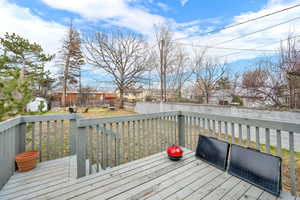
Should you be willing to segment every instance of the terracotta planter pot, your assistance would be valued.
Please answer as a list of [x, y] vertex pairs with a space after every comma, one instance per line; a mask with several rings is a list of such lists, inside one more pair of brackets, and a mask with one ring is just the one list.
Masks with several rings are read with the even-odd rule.
[[15, 157], [18, 168], [18, 171], [21, 172], [27, 171], [32, 169], [36, 167], [36, 161], [38, 157], [38, 151], [28, 151], [16, 155]]

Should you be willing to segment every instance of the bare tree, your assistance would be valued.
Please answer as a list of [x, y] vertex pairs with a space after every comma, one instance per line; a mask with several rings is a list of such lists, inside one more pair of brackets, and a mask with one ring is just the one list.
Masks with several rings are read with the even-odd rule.
[[285, 104], [284, 91], [286, 84], [284, 80], [283, 73], [277, 72], [279, 71], [274, 71], [274, 66], [278, 64], [273, 62], [271, 60], [266, 58], [262, 59], [256, 63], [256, 69], [248, 71], [243, 74], [242, 83], [242, 88], [247, 90], [248, 94], [266, 104], [271, 104], [275, 106], [281, 106]]
[[227, 64], [225, 63], [220, 63], [217, 59], [207, 58], [205, 55], [206, 50], [194, 50], [194, 57], [193, 59], [194, 71], [196, 78], [196, 87], [205, 97], [205, 102], [209, 104], [209, 99], [212, 93], [212, 91], [216, 89], [219, 80], [223, 77], [227, 70]]
[[300, 101], [300, 97], [298, 96], [297, 95], [297, 89], [299, 92], [300, 84], [300, 43], [293, 33], [289, 33], [288, 38], [285, 42], [281, 42], [280, 51], [279, 57], [280, 57], [278, 68], [281, 72], [285, 74], [285, 77], [288, 85], [289, 95], [289, 100], [290, 98], [289, 104], [290, 108], [293, 108], [300, 107], [300, 102], [296, 101]]
[[174, 62], [170, 70], [169, 81], [168, 80], [169, 88], [173, 88], [176, 92], [178, 97], [181, 98], [182, 96], [182, 90], [185, 84], [186, 83], [191, 80], [194, 71], [191, 65], [190, 58], [187, 53], [185, 49], [181, 46], [177, 44], [175, 57]]
[[138, 82], [142, 80], [144, 72], [147, 70], [148, 62], [148, 57], [147, 44], [143, 38], [139, 35], [135, 34], [131, 32], [126, 32], [118, 30], [116, 31], [100, 32], [96, 32], [91, 36], [86, 38], [86, 49], [87, 53], [86, 57], [88, 62], [95, 67], [103, 70], [109, 75], [113, 78], [115, 84], [120, 93], [120, 97], [121, 103], [120, 108], [123, 108], [124, 102], [124, 90], [133, 86]]
[[253, 71], [248, 71], [243, 74], [243, 76], [242, 85], [246, 88], [252, 89], [256, 89], [263, 88], [265, 86], [267, 79], [267, 71], [262, 69], [257, 69]]
[[155, 30], [155, 36], [156, 42], [158, 49], [158, 54], [159, 62], [157, 69], [159, 74], [160, 80], [161, 95], [161, 99], [162, 101], [166, 101], [167, 95], [167, 76], [174, 61], [174, 57], [175, 47], [176, 47], [173, 41], [173, 34], [169, 26], [161, 25], [155, 26], [157, 25], [154, 26]]
[[61, 50], [59, 52], [60, 56], [59, 59], [59, 63], [62, 68], [61, 73], [62, 71], [62, 75], [58, 77], [61, 81], [63, 86], [62, 105], [66, 107], [66, 99], [68, 84], [74, 85], [78, 83], [79, 83], [79, 91], [81, 94], [81, 66], [85, 63], [83, 57], [83, 55], [81, 49], [81, 43], [80, 34], [74, 27], [71, 20], [69, 27], [68, 28], [67, 34], [63, 41], [63, 45]]

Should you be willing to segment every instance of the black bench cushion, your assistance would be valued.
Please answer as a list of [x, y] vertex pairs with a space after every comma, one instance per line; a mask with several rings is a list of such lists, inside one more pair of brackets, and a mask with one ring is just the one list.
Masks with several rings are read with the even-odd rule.
[[196, 153], [196, 157], [197, 157], [223, 170], [226, 170], [228, 154], [229, 150], [229, 145], [227, 142], [221, 141], [217, 139], [201, 135], [199, 135], [198, 145], [197, 146]]
[[281, 158], [279, 157], [257, 151], [258, 150], [243, 147], [236, 145], [232, 145], [231, 147], [229, 168], [228, 172], [232, 175], [236, 176], [269, 192], [277, 196], [281, 195], [280, 194], [281, 186]]

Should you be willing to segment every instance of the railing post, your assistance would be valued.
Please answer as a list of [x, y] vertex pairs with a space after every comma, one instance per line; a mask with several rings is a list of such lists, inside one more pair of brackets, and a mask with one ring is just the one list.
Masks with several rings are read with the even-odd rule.
[[26, 123], [23, 122], [19, 124], [17, 128], [16, 127], [17, 134], [16, 134], [18, 138], [17, 143], [18, 143], [17, 145], [17, 149], [16, 153], [18, 153], [25, 152], [26, 148], [25, 149], [26, 143], [25, 139], [26, 137]]
[[76, 122], [76, 118], [72, 119], [70, 119], [69, 124], [69, 143], [70, 151], [70, 155], [72, 155], [76, 154], [76, 134], [77, 136], [76, 131], [77, 131]]
[[77, 159], [77, 178], [83, 177], [86, 176], [86, 164], [87, 146], [87, 136], [88, 138], [87, 131], [87, 127], [78, 127], [76, 132], [77, 136], [77, 145], [76, 149]]
[[181, 111], [178, 116], [178, 125], [179, 141], [179, 146], [185, 147], [185, 132], [184, 134], [185, 126], [185, 122], [184, 115], [182, 115]]

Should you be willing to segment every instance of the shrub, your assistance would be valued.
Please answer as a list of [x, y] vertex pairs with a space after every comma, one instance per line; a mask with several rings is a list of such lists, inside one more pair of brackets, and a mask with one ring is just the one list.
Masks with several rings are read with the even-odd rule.
[[237, 103], [241, 104], [239, 105], [241, 106], [245, 105], [244, 104], [243, 100], [239, 97], [235, 95], [233, 95], [233, 97], [232, 102]]

